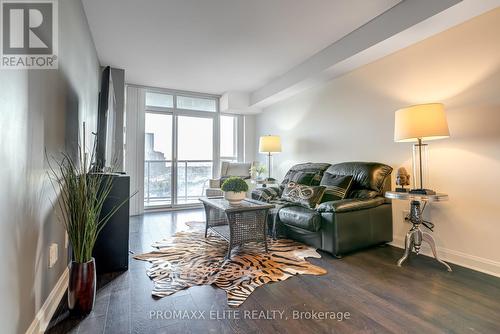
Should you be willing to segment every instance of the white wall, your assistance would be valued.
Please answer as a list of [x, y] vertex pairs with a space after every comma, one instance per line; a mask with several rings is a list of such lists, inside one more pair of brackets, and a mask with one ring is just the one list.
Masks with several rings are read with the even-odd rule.
[[255, 131], [256, 133], [255, 124], [256, 119], [255, 115], [243, 115], [243, 121], [244, 125], [243, 148], [244, 153], [243, 156], [243, 160], [247, 162], [253, 161], [256, 153], [256, 148]]
[[[56, 156], [64, 150], [73, 151], [78, 143], [79, 128], [84, 120], [87, 124], [87, 137], [96, 130], [99, 75], [99, 63], [80, 0], [59, 0], [59, 70], [0, 70], [0, 183], [2, 187], [0, 194], [0, 252], [3, 260], [0, 269], [0, 321], [2, 333], [24, 333], [47, 298], [67, 266], [68, 260], [64, 243], [64, 229], [54, 214], [51, 202], [55, 196], [47, 177], [47, 165], [44, 155], [44, 149], [51, 156]], [[59, 243], [59, 259], [54, 268], [48, 269], [48, 248], [51, 243]]]
[[[430, 181], [433, 188], [450, 195], [450, 201], [433, 205], [427, 214], [436, 225], [434, 236], [445, 259], [500, 276], [500, 262], [499, 223], [500, 205], [494, 191], [500, 188], [500, 178], [496, 175], [500, 168], [500, 37], [500, 9], [497, 9], [352, 72], [320, 87], [314, 88], [267, 108], [256, 119], [257, 135], [272, 134], [282, 135], [283, 153], [275, 156], [275, 176], [281, 177], [292, 164], [310, 161], [333, 163], [352, 160], [379, 161], [397, 168], [403, 166], [411, 170], [411, 144], [393, 142], [394, 111], [403, 106], [427, 102], [442, 102], [446, 105], [451, 138], [430, 143]], [[402, 211], [408, 204], [401, 202], [394, 202], [394, 244], [401, 245], [408, 227], [402, 220]], [[257, 154], [257, 158], [265, 162], [265, 156]]]

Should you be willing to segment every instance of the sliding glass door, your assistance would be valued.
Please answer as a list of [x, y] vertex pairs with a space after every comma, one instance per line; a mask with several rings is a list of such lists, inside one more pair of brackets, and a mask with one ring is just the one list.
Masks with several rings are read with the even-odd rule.
[[159, 113], [145, 112], [145, 145], [144, 186], [144, 203], [146, 207], [157, 206], [170, 206], [172, 203], [172, 123], [172, 115]]
[[200, 97], [181, 94], [145, 91], [145, 127], [144, 182], [144, 202], [145, 208], [169, 207], [198, 204], [198, 198], [202, 196], [210, 178], [214, 176], [214, 169], [218, 162], [218, 135], [216, 124], [218, 120], [218, 100], [214, 97]]
[[177, 157], [177, 203], [181, 204], [198, 203], [198, 198], [202, 195], [208, 179], [212, 178], [213, 164], [213, 133], [214, 119], [188, 116], [178, 116], [177, 120], [178, 128], [177, 134], [178, 138], [177, 143], [178, 148]]

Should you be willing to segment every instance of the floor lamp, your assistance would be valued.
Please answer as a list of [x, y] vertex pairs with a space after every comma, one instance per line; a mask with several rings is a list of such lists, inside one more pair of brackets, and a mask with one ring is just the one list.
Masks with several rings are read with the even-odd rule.
[[429, 195], [435, 194], [434, 190], [426, 189], [425, 187], [428, 181], [428, 168], [427, 164], [428, 158], [427, 144], [423, 144], [423, 140], [427, 141], [445, 138], [449, 137], [449, 130], [443, 104], [439, 103], [430, 103], [411, 106], [397, 110], [395, 114], [395, 121], [394, 140], [397, 142], [416, 142], [413, 146], [413, 172], [414, 186], [410, 193]]
[[269, 135], [265, 135], [267, 136], [261, 136], [259, 142], [259, 152], [262, 153], [267, 153], [268, 155], [268, 179], [266, 180], [270, 181], [274, 179], [271, 178], [271, 157], [272, 153], [277, 153], [281, 152], [281, 140], [279, 136]]

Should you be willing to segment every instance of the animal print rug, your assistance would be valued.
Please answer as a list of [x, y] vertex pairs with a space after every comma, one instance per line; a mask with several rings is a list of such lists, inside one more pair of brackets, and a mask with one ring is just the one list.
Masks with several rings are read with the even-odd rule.
[[203, 231], [196, 229], [195, 230], [178, 232], [172, 237], [153, 244], [157, 250], [147, 253], [134, 256], [135, 259], [147, 261], [153, 264], [146, 274], [154, 281], [153, 296], [161, 298], [195, 285], [207, 285], [212, 284], [226, 291], [228, 305], [232, 307], [238, 307], [245, 301], [256, 288], [267, 283], [283, 281], [292, 276], [299, 274], [322, 275], [327, 272], [323, 268], [313, 265], [304, 259], [308, 257], [321, 258], [314, 248], [286, 239], [273, 240], [268, 238], [269, 253], [265, 253], [262, 243], [248, 243], [233, 250], [231, 259], [225, 260], [228, 245], [226, 241], [216, 235], [210, 234], [205, 239]]

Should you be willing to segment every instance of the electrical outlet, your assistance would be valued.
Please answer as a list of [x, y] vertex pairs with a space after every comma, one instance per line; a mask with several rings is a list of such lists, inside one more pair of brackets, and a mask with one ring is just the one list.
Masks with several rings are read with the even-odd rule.
[[58, 259], [58, 244], [56, 243], [52, 243], [49, 247], [49, 268], [55, 267], [54, 266]]
[[404, 222], [405, 220], [405, 219], [409, 214], [409, 210], [403, 210], [402, 213], [402, 218]]

